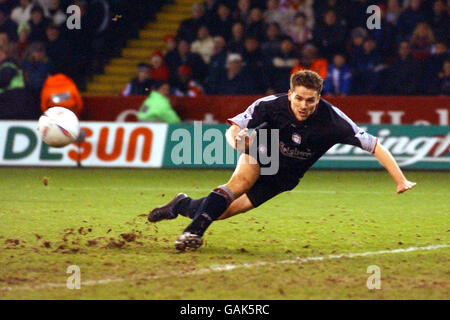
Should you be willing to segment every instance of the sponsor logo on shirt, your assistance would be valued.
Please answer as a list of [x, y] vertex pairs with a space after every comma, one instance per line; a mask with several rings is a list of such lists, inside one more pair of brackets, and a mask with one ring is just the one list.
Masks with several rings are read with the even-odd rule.
[[312, 157], [314, 153], [309, 151], [312, 151], [308, 149], [306, 150], [308, 151], [301, 151], [295, 147], [293, 148], [287, 145], [286, 145], [282, 142], [281, 141], [279, 145], [280, 149], [280, 153], [283, 155], [287, 157], [294, 158], [301, 160], [307, 160], [311, 158]]
[[297, 144], [301, 144], [301, 137], [298, 133], [294, 133], [292, 136], [292, 141]]

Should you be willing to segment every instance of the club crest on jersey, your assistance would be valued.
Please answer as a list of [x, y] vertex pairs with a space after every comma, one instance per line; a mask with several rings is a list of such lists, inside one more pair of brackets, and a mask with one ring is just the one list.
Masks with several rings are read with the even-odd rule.
[[294, 133], [292, 136], [292, 141], [297, 144], [301, 144], [301, 137], [298, 133]]

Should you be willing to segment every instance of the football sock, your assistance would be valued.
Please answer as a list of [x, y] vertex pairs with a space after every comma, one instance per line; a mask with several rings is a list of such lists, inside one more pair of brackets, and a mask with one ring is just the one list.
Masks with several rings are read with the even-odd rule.
[[184, 198], [177, 202], [174, 208], [175, 212], [179, 213], [179, 214], [189, 218], [194, 219], [196, 213], [202, 204], [203, 204], [207, 197], [205, 197], [198, 199], [191, 199], [189, 196], [188, 198]]
[[234, 196], [228, 188], [224, 186], [220, 186], [212, 191], [206, 198], [203, 203], [199, 208], [193, 220], [189, 226], [183, 232], [189, 232], [197, 235], [202, 236], [211, 223], [219, 217], [228, 207], [234, 200]]

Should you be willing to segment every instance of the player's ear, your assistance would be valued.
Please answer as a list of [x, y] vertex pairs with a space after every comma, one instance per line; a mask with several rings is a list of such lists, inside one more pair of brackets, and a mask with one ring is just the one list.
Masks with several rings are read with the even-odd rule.
[[288, 91], [288, 100], [291, 101], [291, 96], [292, 92], [290, 88]]

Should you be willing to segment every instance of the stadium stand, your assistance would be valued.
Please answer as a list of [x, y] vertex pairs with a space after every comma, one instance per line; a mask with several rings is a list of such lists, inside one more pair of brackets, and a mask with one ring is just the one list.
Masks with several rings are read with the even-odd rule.
[[[36, 97], [47, 76], [60, 72], [71, 78], [84, 94], [100, 94], [119, 95], [136, 75], [138, 64], [150, 64], [152, 81], [170, 81], [173, 95], [179, 85], [179, 67], [185, 66], [184, 70], [205, 94], [265, 94], [287, 90], [281, 80], [294, 71], [306, 68], [316, 70], [328, 81], [327, 93], [341, 95], [446, 95], [449, 91], [448, 70], [449, 60], [448, 47], [450, 23], [448, 0], [364, 0], [346, 1], [324, 0], [151, 0], [0, 0], [0, 46], [24, 73], [26, 88]], [[381, 8], [381, 29], [367, 29], [367, 6], [375, 4]], [[81, 9], [81, 29], [68, 30], [65, 21], [72, 14], [65, 9], [74, 4]], [[335, 66], [345, 60], [343, 68]], [[237, 67], [231, 72], [229, 65]], [[136, 93], [148, 92], [144, 88]], [[239, 82], [232, 80], [238, 75]]]
[[[121, 60], [114, 60], [106, 69], [106, 75], [96, 77], [90, 88], [102, 88], [104, 93], [117, 94], [130, 79], [138, 62], [147, 62], [155, 48], [164, 51], [166, 36], [176, 34], [177, 47], [165, 51], [165, 61], [170, 69], [170, 83], [175, 84], [179, 65], [186, 64], [192, 68], [194, 77], [208, 94], [223, 94], [215, 85], [219, 79], [224, 83], [228, 70], [225, 64], [227, 54], [239, 53], [243, 60], [243, 70], [255, 85], [246, 86], [243, 90], [230, 90], [234, 94], [266, 94], [286, 90], [286, 86], [280, 84], [280, 74], [286, 75], [287, 65], [294, 65], [290, 72], [306, 68], [317, 70], [325, 79], [330, 68], [336, 73], [333, 61], [338, 54], [346, 61], [345, 77], [353, 80], [345, 82], [345, 90], [329, 90], [329, 94], [391, 94], [418, 95], [443, 93], [438, 87], [442, 83], [444, 62], [448, 59], [448, 52], [442, 53], [442, 47], [448, 45], [448, 6], [446, 1], [440, 0], [321, 1], [303, 0], [232, 0], [228, 1], [214, 0], [201, 1], [191, 0], [178, 0], [171, 6], [165, 6], [164, 13], [159, 14], [156, 22], [148, 25], [140, 34], [140, 39], [130, 41]], [[368, 15], [365, 10], [373, 3], [381, 8], [381, 29], [369, 30], [366, 25]], [[412, 59], [405, 65], [401, 64], [400, 43], [408, 42]], [[402, 86], [398, 80], [395, 86], [387, 86], [393, 81], [392, 72], [401, 71], [407, 72], [397, 78], [412, 81], [412, 85]], [[214, 36], [222, 38], [226, 41], [226, 55], [219, 46], [213, 46]], [[205, 75], [204, 67], [195, 53], [200, 54], [204, 63], [208, 64], [209, 72]], [[220, 52], [221, 56], [220, 65], [213, 57]], [[162, 19], [166, 22], [164, 28], [158, 24]], [[134, 64], [127, 64], [132, 56]], [[108, 79], [108, 74], [117, 76]], [[425, 82], [423, 75], [430, 78]], [[197, 31], [201, 30], [200, 39]], [[284, 41], [283, 53], [281, 45]]]

